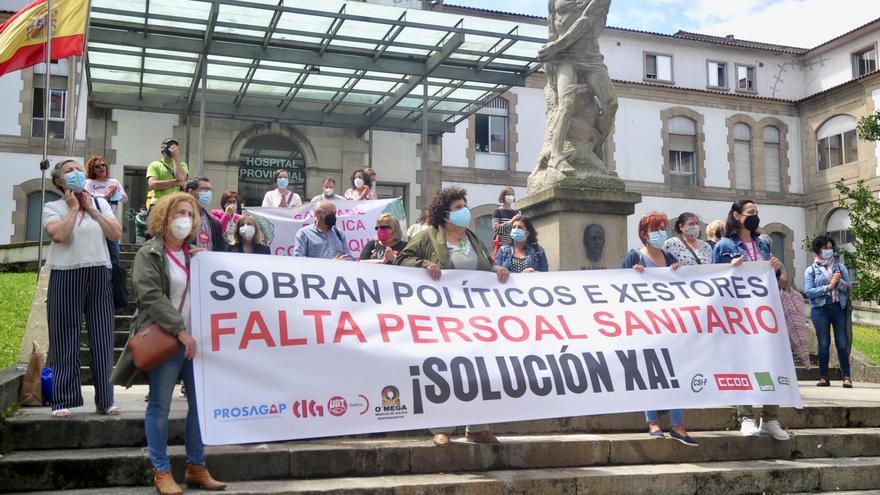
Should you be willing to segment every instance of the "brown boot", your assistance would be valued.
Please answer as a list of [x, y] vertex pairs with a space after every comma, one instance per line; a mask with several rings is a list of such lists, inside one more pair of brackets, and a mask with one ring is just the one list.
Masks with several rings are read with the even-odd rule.
[[187, 464], [187, 467], [185, 475], [185, 481], [188, 487], [193, 488], [201, 488], [207, 490], [217, 491], [224, 490], [227, 485], [212, 478], [206, 467], [199, 465]]
[[436, 433], [433, 437], [433, 444], [436, 446], [448, 446], [450, 443], [450, 439], [448, 434], [444, 433]]
[[170, 471], [164, 471], [154, 470], [154, 486], [161, 495], [182, 495], [182, 490], [178, 484], [175, 481]]
[[500, 443], [496, 436], [489, 431], [483, 431], [481, 432], [471, 433], [467, 432], [465, 437], [467, 441], [478, 443], [491, 444], [496, 444]]

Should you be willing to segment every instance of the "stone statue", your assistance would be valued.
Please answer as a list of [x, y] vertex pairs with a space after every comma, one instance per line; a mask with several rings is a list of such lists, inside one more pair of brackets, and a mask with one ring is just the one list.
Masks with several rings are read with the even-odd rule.
[[529, 194], [559, 184], [582, 187], [623, 189], [622, 182], [610, 175], [602, 156], [602, 147], [613, 126], [618, 105], [616, 93], [599, 48], [598, 39], [604, 28], [611, 0], [549, 0], [549, 41], [539, 52], [539, 59], [543, 64], [548, 80], [545, 90], [547, 125], [543, 147], [539, 157], [537, 167], [530, 176], [528, 182]]
[[601, 261], [605, 243], [605, 237], [604, 228], [598, 224], [590, 224], [585, 228], [583, 236], [583, 243], [586, 250], [587, 259], [595, 263]]

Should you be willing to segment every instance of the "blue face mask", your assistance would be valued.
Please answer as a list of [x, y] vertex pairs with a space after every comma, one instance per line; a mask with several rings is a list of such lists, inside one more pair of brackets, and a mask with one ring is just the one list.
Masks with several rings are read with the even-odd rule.
[[828, 259], [832, 259], [834, 256], [834, 250], [832, 249], [822, 249], [821, 254], [822, 258], [828, 260]]
[[449, 222], [457, 226], [462, 227], [466, 227], [470, 224], [471, 220], [471, 212], [466, 206], [456, 211], [449, 211]]
[[203, 191], [199, 192], [198, 199], [198, 203], [204, 208], [208, 208], [212, 200], [213, 196], [212, 191]]
[[82, 171], [78, 170], [74, 170], [64, 175], [65, 184], [67, 189], [71, 190], [72, 192], [79, 193], [84, 189], [86, 181], [85, 175]]
[[656, 248], [662, 248], [664, 244], [667, 239], [667, 235], [666, 231], [658, 230], [649, 233], [648, 238], [649, 243]]
[[277, 186], [280, 188], [287, 188], [289, 184], [289, 182], [288, 178], [282, 177], [281, 177], [277, 179]]
[[526, 233], [524, 229], [516, 228], [512, 228], [510, 235], [511, 239], [516, 242], [523, 242], [526, 238]]

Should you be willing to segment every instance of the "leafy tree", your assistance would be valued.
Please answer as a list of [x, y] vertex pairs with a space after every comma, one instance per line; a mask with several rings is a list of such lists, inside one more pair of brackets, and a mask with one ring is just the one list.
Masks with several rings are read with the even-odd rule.
[[878, 111], [873, 114], [862, 117], [859, 121], [857, 127], [857, 135], [859, 139], [866, 141], [880, 141], [880, 111]]
[[840, 180], [834, 185], [840, 194], [839, 205], [849, 211], [851, 222], [850, 229], [855, 239], [853, 245], [854, 251], [847, 253], [845, 257], [847, 266], [858, 274], [858, 283], [854, 288], [854, 295], [856, 299], [874, 302], [880, 304], [880, 270], [876, 269], [880, 258], [880, 201], [875, 193], [861, 180], [851, 187]]

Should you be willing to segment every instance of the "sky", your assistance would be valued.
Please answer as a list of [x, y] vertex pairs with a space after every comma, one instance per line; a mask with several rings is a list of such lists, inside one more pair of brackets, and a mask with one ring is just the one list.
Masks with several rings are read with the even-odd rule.
[[[864, 24], [880, 17], [880, 0], [613, 0], [606, 25], [671, 34], [682, 30], [722, 36], [731, 34], [740, 39], [811, 48]], [[448, 4], [546, 16], [548, 0], [443, 0]]]

